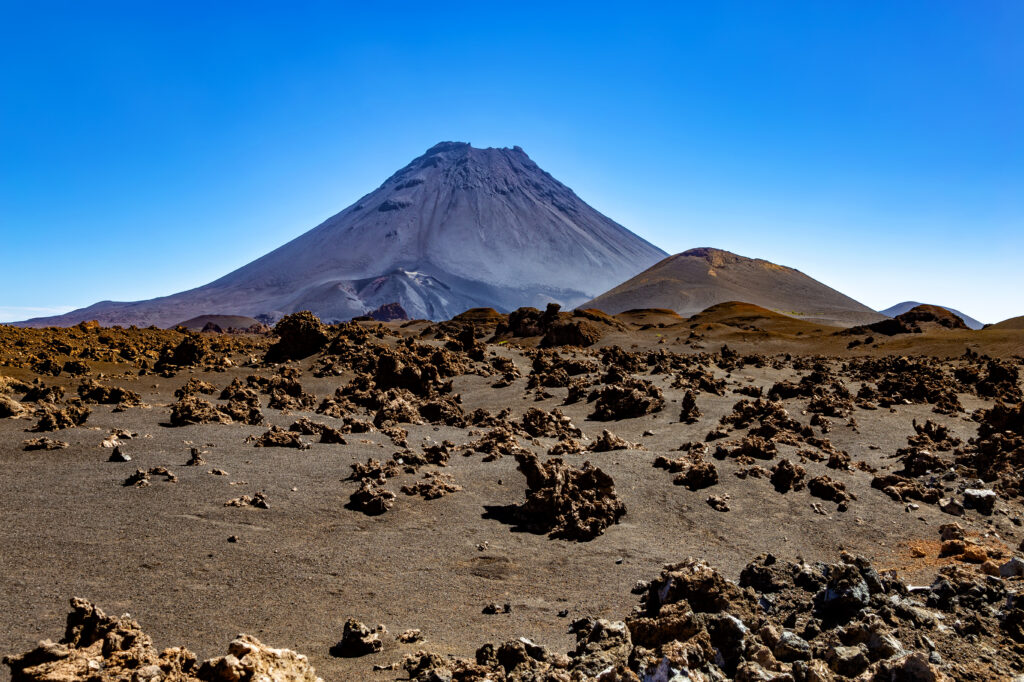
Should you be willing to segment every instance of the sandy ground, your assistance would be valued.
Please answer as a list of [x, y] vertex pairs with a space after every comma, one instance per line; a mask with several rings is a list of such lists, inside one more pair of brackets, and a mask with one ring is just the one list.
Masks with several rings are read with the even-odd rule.
[[[33, 420], [0, 419], [0, 625], [0, 654], [25, 651], [42, 638], [60, 636], [71, 595], [90, 599], [110, 613], [130, 612], [159, 646], [187, 646], [203, 658], [221, 653], [232, 636], [244, 631], [271, 645], [306, 653], [324, 679], [396, 679], [397, 671], [371, 672], [372, 664], [387, 664], [424, 645], [401, 645], [386, 636], [384, 652], [355, 660], [330, 656], [347, 617], [385, 626], [392, 634], [419, 627], [432, 651], [470, 656], [482, 643], [526, 636], [562, 652], [572, 645], [567, 622], [582, 615], [622, 618], [638, 601], [629, 591], [636, 581], [653, 578], [664, 564], [692, 556], [706, 559], [733, 578], [756, 555], [767, 550], [783, 557], [833, 561], [841, 548], [865, 555], [882, 567], [900, 567], [909, 580], [930, 581], [935, 569], [910, 557], [909, 543], [937, 539], [937, 526], [953, 520], [931, 504], [911, 511], [870, 486], [871, 474], [826, 469], [824, 463], [805, 462], [808, 477], [825, 473], [844, 482], [857, 497], [845, 514], [803, 490], [780, 495], [766, 479], [737, 479], [735, 461], [715, 461], [722, 482], [710, 489], [693, 491], [672, 484], [672, 475], [651, 465], [657, 455], [677, 457], [681, 443], [701, 440], [742, 396], [731, 391], [742, 384], [770, 387], [775, 381], [799, 379], [800, 371], [747, 367], [730, 376], [727, 396], [699, 394], [700, 421], [690, 425], [677, 422], [682, 391], [670, 388], [671, 375], [644, 376], [664, 389], [667, 407], [654, 415], [611, 422], [588, 421], [589, 404], [561, 405], [567, 389], [549, 389], [552, 398], [538, 402], [524, 390], [530, 363], [519, 354], [501, 350], [515, 358], [524, 376], [505, 388], [489, 388], [494, 378], [457, 376], [454, 387], [466, 409], [510, 407], [516, 419], [529, 407], [560, 408], [592, 439], [608, 428], [645, 449], [568, 455], [567, 462], [591, 461], [612, 476], [628, 514], [593, 542], [569, 542], [518, 531], [486, 514], [487, 506], [522, 503], [526, 483], [511, 456], [485, 463], [480, 455], [454, 456], [446, 469], [465, 490], [431, 501], [399, 493], [393, 510], [374, 518], [344, 507], [357, 484], [345, 479], [353, 462], [389, 457], [399, 449], [380, 433], [351, 434], [346, 445], [313, 444], [310, 449], [256, 448], [244, 441], [266, 427], [237, 425], [166, 426], [174, 389], [195, 375], [223, 388], [232, 378], [273, 371], [246, 369], [111, 381], [140, 392], [148, 407], [113, 413], [111, 406], [97, 405], [85, 426], [49, 434], [72, 444], [65, 450], [23, 452]], [[928, 405], [907, 405], [892, 409], [856, 410], [857, 430], [836, 419], [828, 438], [853, 459], [880, 469], [897, 468], [892, 457], [912, 433], [911, 420], [938, 419], [966, 441], [978, 428], [964, 416], [936, 416]], [[1007, 512], [985, 519], [970, 510], [963, 525], [1015, 549], [1024, 535], [1011, 519], [1022, 511], [1017, 503], [1000, 504]], [[406, 425], [413, 450], [426, 441], [470, 442], [478, 430]], [[112, 464], [100, 443], [114, 428], [139, 433], [122, 447], [134, 461]], [[146, 489], [121, 485], [134, 469], [160, 465], [177, 474], [176, 484], [156, 476]], [[317, 379], [307, 372], [301, 378], [305, 390], [324, 398], [346, 382], [346, 377]], [[270, 509], [224, 507], [226, 500], [258, 491], [266, 493]], [[269, 423], [286, 426], [303, 414], [263, 409]], [[791, 416], [808, 424], [805, 397], [784, 401]], [[704, 502], [709, 494], [729, 495], [731, 512], [716, 512]], [[185, 467], [191, 445], [205, 451], [206, 466]], [[511, 614], [483, 615], [489, 602], [512, 604]], [[988, 402], [966, 394], [960, 397], [968, 412]], [[523, 444], [542, 455], [556, 440], [540, 439], [541, 446]], [[388, 487], [396, 490], [419, 475], [403, 475]], [[341, 421], [306, 412], [317, 421], [338, 425]], [[781, 454], [795, 460], [795, 447], [781, 446]], [[812, 502], [822, 502], [828, 516], [814, 512]], [[207, 473], [217, 467], [230, 473], [226, 477]]]

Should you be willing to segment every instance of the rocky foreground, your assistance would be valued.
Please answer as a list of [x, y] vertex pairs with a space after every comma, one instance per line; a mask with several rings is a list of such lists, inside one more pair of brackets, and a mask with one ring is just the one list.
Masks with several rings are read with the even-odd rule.
[[[706, 349], [724, 330], [552, 309], [502, 315], [478, 311], [448, 322], [360, 322], [330, 326], [305, 313], [284, 318], [270, 335], [107, 329], [86, 325], [64, 330], [0, 330], [0, 420], [7, 523], [4, 598], [36, 619], [8, 608], [0, 625], [7, 664], [13, 680], [303, 680], [326, 679], [511, 680], [1013, 680], [1024, 667], [1024, 516], [1024, 421], [1019, 356], [989, 356], [976, 343], [955, 355], [865, 353], [848, 338], [890, 331], [857, 330], [840, 339], [845, 352], [814, 353], [813, 340], [793, 341], [802, 354], [772, 352], [783, 339], [729, 332], [729, 344]], [[223, 654], [204, 659], [184, 648], [157, 650], [132, 617], [109, 618], [90, 601], [74, 598], [63, 640], [29, 648], [35, 630], [50, 631], [58, 604], [75, 594], [150, 614], [163, 637], [215, 653], [214, 633], [243, 631]], [[954, 343], [953, 331], [914, 328], [922, 343]]]

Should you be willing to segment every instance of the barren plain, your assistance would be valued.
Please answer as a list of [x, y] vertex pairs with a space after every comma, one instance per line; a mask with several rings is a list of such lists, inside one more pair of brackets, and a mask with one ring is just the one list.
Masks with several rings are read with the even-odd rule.
[[[1024, 418], [1020, 374], [1024, 332], [1010, 329], [962, 330], [925, 317], [892, 334], [824, 327], [741, 304], [725, 304], [687, 319], [665, 310], [632, 311], [613, 317], [594, 311], [471, 311], [447, 323], [359, 321], [330, 327], [303, 313], [284, 318], [273, 333], [203, 333], [132, 328], [0, 329], [0, 599], [0, 654], [12, 656], [0, 679], [251, 679], [156, 657], [164, 647], [187, 647], [200, 660], [222, 655], [239, 632], [300, 654], [324, 680], [1015, 679], [1024, 667], [1024, 508]], [[81, 638], [20, 659], [43, 639], [60, 640], [72, 596], [87, 600], [114, 617], [127, 612], [156, 645], [147, 653], [124, 622], [89, 616], [95, 644]], [[58, 677], [73, 665], [84, 665], [94, 677]], [[291, 670], [270, 679], [314, 679]]]

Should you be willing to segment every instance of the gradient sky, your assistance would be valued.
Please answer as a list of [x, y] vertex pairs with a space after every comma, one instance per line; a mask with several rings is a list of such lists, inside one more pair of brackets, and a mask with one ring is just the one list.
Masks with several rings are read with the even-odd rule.
[[377, 3], [147, 2], [0, 2], [0, 321], [59, 312], [107, 299], [136, 301], [204, 284], [297, 236], [377, 187], [389, 175], [439, 140], [465, 140], [479, 147], [521, 145], [536, 162], [602, 212], [669, 252], [710, 245], [795, 267], [877, 309], [908, 299], [949, 305], [988, 323], [1024, 313], [1024, 5], [1016, 0], [971, 2], [643, 3]]

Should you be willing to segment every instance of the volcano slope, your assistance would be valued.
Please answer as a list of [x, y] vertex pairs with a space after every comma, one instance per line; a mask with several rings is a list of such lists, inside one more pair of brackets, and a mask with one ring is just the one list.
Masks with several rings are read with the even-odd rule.
[[379, 188], [311, 230], [275, 250], [207, 285], [169, 296], [138, 302], [103, 302], [61, 316], [29, 320], [25, 326], [73, 325], [85, 320], [97, 320], [107, 325], [167, 326], [202, 315], [239, 315], [275, 321], [284, 314], [309, 309], [325, 320], [345, 320], [365, 315], [385, 304], [398, 303], [410, 318], [447, 319], [471, 307], [487, 306], [506, 311], [525, 305], [543, 305], [551, 300], [574, 306], [643, 270], [664, 257], [665, 253], [586, 204], [570, 189], [541, 169], [520, 147], [478, 149], [464, 143], [442, 141], [388, 178]]
[[659, 308], [671, 310], [688, 317], [717, 304], [732, 301], [744, 301], [790, 316], [823, 324], [846, 326], [869, 323], [884, 319], [883, 315], [794, 269], [764, 260], [748, 258], [715, 248], [696, 248], [668, 257], [639, 274], [582, 305], [615, 314], [632, 309]]
[[[1024, 666], [1021, 552], [1024, 437], [1019, 331], [928, 329], [871, 342], [827, 327], [805, 329], [742, 303], [686, 319], [659, 311], [635, 311], [615, 318], [593, 310], [476, 311], [448, 322], [365, 322], [326, 326], [308, 314], [287, 318], [272, 336], [82, 327], [44, 330], [0, 328], [0, 497], [3, 501], [0, 650], [20, 679], [45, 679], [42, 667], [146, 671], [144, 679], [219, 679], [201, 659], [250, 652], [247, 665], [305, 665], [286, 648], [300, 653], [324, 680], [661, 680], [685, 668], [693, 679], [1010, 679]], [[30, 653], [40, 637], [59, 637], [71, 597], [76, 597], [64, 642]], [[131, 612], [133, 620], [89, 618], [93, 604], [109, 613]], [[188, 647], [194, 657], [155, 653], [171, 645]], [[139, 626], [157, 646], [140, 646]]]

